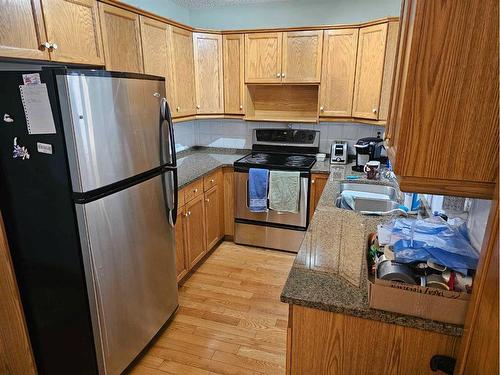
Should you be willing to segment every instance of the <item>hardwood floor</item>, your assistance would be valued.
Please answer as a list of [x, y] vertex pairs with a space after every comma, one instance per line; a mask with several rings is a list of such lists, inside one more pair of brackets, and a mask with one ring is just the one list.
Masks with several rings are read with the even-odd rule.
[[169, 327], [162, 333], [129, 373], [134, 375], [197, 374], [203, 375], [214, 374], [285, 374], [286, 332], [288, 313], [288, 305], [281, 303], [279, 297], [294, 259], [293, 254], [242, 246], [229, 242], [224, 242], [213, 253], [194, 273], [179, 290], [179, 309]]

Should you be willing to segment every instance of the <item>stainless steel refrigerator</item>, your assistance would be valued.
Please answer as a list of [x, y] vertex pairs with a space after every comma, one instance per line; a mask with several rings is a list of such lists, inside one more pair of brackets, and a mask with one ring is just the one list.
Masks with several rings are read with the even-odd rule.
[[0, 72], [0, 79], [0, 156], [0, 204], [35, 359], [40, 374], [119, 374], [127, 367], [166, 323], [178, 306], [175, 260], [174, 228], [177, 203], [177, 179], [174, 136], [163, 78], [97, 70], [45, 69], [40, 72]]

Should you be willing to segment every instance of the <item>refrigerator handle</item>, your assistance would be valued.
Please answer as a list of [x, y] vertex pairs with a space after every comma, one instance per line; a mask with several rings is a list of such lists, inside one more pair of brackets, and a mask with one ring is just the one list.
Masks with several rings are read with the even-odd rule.
[[[171, 160], [171, 165], [166, 169], [170, 170], [164, 176], [164, 191], [168, 214], [168, 220], [172, 227], [174, 227], [177, 219], [178, 193], [178, 183], [175, 147], [175, 141], [173, 125], [170, 109], [166, 98], [161, 98], [160, 117], [160, 156], [161, 164], [165, 165], [164, 154], [164, 149], [165, 143], [163, 138], [165, 122], [168, 126], [169, 148], [168, 152]], [[166, 184], [165, 179], [166, 175], [170, 176], [170, 183]]]

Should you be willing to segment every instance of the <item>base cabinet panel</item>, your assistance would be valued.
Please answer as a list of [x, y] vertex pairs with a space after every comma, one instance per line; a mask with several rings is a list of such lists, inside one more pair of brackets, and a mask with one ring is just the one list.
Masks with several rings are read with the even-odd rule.
[[427, 375], [434, 374], [429, 367], [430, 360], [435, 354], [454, 356], [460, 342], [460, 338], [372, 320], [358, 318], [346, 315], [293, 305], [289, 321], [289, 348], [286, 352], [290, 370], [288, 374], [296, 375], [311, 374], [353, 375], [366, 374], [398, 374]]
[[186, 240], [187, 242], [186, 233], [186, 210], [182, 209], [178, 211], [176, 224], [175, 228], [176, 250], [176, 269], [177, 281], [181, 280], [186, 274], [188, 270], [188, 260], [186, 250]]

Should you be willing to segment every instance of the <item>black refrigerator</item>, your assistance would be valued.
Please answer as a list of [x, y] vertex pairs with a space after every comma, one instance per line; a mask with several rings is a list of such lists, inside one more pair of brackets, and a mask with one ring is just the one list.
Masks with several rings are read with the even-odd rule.
[[37, 368], [40, 374], [119, 374], [128, 366], [172, 316], [178, 305], [175, 265], [175, 225], [177, 202], [177, 176], [173, 128], [165, 91], [164, 78], [143, 75], [90, 70], [48, 68], [38, 72], [0, 72], [0, 205]]

